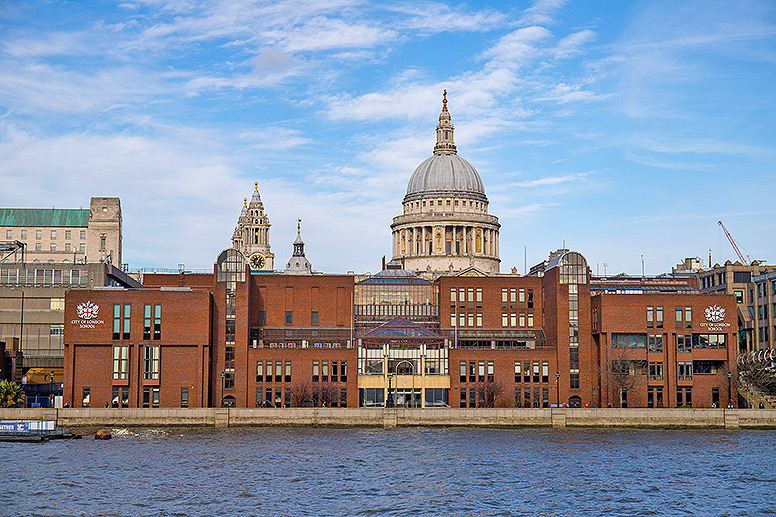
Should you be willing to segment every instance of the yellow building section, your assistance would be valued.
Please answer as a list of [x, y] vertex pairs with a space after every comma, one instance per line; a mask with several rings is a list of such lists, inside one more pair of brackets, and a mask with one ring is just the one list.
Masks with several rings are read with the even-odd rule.
[[[414, 378], [414, 388], [450, 388], [450, 377], [447, 375], [416, 375]], [[388, 388], [388, 379], [386, 375], [358, 375], [358, 388]], [[408, 388], [413, 388], [413, 375], [395, 375], [391, 374], [391, 388], [399, 387]]]

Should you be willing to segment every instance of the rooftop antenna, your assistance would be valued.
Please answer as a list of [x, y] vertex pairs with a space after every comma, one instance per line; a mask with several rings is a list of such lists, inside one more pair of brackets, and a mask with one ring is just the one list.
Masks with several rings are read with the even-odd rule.
[[527, 275], [528, 271], [527, 266], [527, 245], [524, 245], [524, 275]]
[[606, 277], [608, 264], [607, 262], [603, 262], [602, 265], [604, 269], [604, 277]]
[[642, 253], [641, 257], [642, 271], [642, 278], [646, 277], [645, 276], [645, 265], [644, 256]]
[[712, 261], [712, 250], [713, 249], [709, 248], [709, 261], [708, 265], [711, 270], [713, 264]]

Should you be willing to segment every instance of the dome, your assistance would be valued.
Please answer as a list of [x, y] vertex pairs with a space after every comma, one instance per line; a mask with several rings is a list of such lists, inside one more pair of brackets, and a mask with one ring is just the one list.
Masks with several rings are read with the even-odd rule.
[[436, 154], [423, 161], [414, 171], [409, 181], [405, 197], [405, 201], [417, 198], [439, 195], [461, 195], [478, 198], [487, 201], [482, 180], [474, 167], [466, 160], [456, 154]]

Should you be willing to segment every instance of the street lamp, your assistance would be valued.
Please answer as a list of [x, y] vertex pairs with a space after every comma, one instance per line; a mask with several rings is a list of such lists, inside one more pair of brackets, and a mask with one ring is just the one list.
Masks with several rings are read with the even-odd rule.
[[728, 370], [727, 374], [728, 382], [728, 407], [733, 407], [732, 400], [732, 392], [731, 388], [732, 376], [732, 372]]
[[225, 406], [224, 405], [224, 401], [225, 381], [225, 377], [226, 373], [225, 371], [221, 371], [220, 374], [222, 381], [222, 402], [221, 407]]
[[388, 372], [387, 376], [388, 382], [388, 394], [386, 402], [386, 407], [394, 407], [394, 402], [392, 393], [391, 388], [392, 374]]
[[559, 404], [559, 384], [560, 374], [557, 370], [555, 375], [556, 381], [556, 407], [560, 407]]

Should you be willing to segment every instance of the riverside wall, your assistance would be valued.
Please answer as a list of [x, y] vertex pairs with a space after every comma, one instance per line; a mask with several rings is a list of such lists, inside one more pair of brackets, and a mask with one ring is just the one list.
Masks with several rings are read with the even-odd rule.
[[248, 409], [237, 408], [148, 409], [130, 408], [124, 409], [96, 408], [39, 409], [12, 408], [0, 410], [0, 420], [55, 420], [60, 427], [195, 426], [229, 427], [240, 426], [366, 426], [386, 428], [416, 426], [528, 427], [583, 428], [750, 428], [776, 429], [776, 410], [744, 409], [650, 409], [644, 408], [622, 409], [613, 408], [587, 409], [558, 408], [546, 409], [475, 409], [441, 408], [437, 409], [325, 408]]

